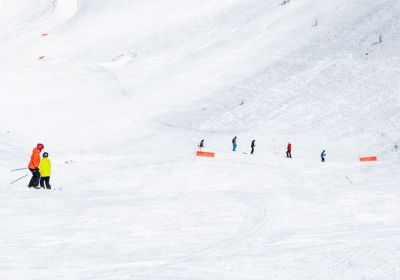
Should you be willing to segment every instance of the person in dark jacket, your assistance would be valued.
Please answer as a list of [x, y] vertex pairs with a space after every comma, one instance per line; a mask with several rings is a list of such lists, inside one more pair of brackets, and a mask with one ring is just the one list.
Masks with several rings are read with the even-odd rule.
[[198, 145], [199, 150], [202, 150], [200, 149], [204, 148], [204, 139], [202, 139]]
[[236, 151], [237, 145], [237, 141], [236, 143], [237, 139], [237, 136], [235, 136], [232, 140], [233, 151]]
[[43, 149], [44, 149], [44, 145], [39, 143], [33, 150], [30, 161], [28, 167], [32, 174], [32, 177], [29, 183], [28, 187], [30, 188], [32, 187], [37, 188], [39, 184], [40, 176], [39, 166], [40, 164], [40, 154]]
[[291, 143], [288, 143], [287, 148], [287, 153], [286, 151], [287, 158], [292, 158], [291, 152], [292, 148], [292, 147]]
[[256, 145], [255, 144], [255, 140], [252, 140], [251, 145], [251, 154], [254, 154], [254, 149]]
[[321, 154], [321, 162], [325, 162], [325, 160], [326, 154], [324, 149]]

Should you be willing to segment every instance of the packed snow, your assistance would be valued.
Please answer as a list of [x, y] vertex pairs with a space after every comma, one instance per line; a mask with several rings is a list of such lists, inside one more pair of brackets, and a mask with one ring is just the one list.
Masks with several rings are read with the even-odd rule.
[[[180, 279], [273, 279], [278, 280], [319, 279], [400, 279], [400, 124], [400, 2], [392, 0], [371, 1], [317, 0], [168, 0], [0, 0], [0, 79], [2, 108], [0, 112], [0, 171], [2, 191], [0, 195], [0, 279], [34, 280], [53, 279], [83, 280]], [[32, 150], [39, 143], [43, 143], [52, 163], [51, 190], [30, 189], [26, 187], [30, 178], [29, 170], [9, 171], [27, 166]], [[195, 157], [197, 143], [205, 138], [205, 151], [215, 152], [215, 158]], [[284, 158], [288, 141], [293, 144], [292, 159]], [[359, 162], [361, 156], [378, 156], [378, 162]], [[238, 136], [238, 151], [232, 152], [231, 139]], [[326, 163], [319, 162], [321, 150], [327, 150]], [[255, 154], [250, 156], [250, 142], [256, 140]], [[27, 174], [24, 179], [9, 183]]]

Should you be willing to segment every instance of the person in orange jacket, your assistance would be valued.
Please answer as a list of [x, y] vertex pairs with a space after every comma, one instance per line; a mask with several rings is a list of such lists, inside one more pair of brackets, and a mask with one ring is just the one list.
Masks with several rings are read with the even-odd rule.
[[30, 188], [32, 187], [37, 188], [39, 184], [40, 177], [41, 175], [40, 174], [39, 167], [41, 159], [40, 156], [41, 151], [45, 148], [43, 144], [39, 143], [33, 150], [30, 161], [28, 167], [32, 174], [32, 177], [29, 183], [28, 187]]

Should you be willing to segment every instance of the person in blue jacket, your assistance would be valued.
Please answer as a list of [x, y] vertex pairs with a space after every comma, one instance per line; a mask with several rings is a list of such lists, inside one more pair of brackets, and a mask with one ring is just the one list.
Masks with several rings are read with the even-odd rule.
[[325, 158], [326, 154], [324, 149], [321, 154], [321, 162], [325, 162]]
[[232, 150], [235, 151], [236, 151], [237, 145], [237, 136], [235, 136], [232, 140], [232, 146], [233, 146]]

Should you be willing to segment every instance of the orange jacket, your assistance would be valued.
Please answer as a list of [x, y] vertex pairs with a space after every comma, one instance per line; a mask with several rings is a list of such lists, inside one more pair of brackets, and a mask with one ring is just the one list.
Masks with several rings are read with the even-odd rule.
[[31, 157], [31, 159], [28, 166], [30, 170], [31, 169], [35, 169], [39, 167], [40, 163], [40, 150], [36, 148], [34, 148]]

